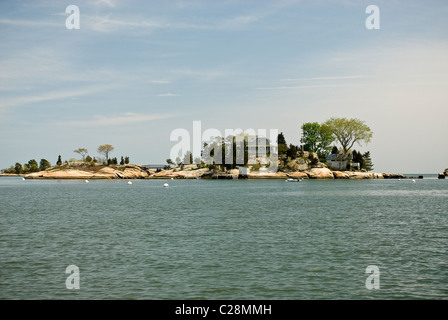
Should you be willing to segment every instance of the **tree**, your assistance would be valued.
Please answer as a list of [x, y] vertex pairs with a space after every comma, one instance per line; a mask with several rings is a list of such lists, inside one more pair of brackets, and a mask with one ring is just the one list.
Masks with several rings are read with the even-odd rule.
[[173, 159], [167, 158], [169, 159], [166, 159], [167, 164], [169, 165], [173, 165], [175, 163], [171, 160]]
[[120, 165], [124, 165], [125, 163], [123, 156], [121, 156]]
[[333, 133], [328, 126], [324, 124], [322, 125], [316, 122], [311, 123], [304, 123], [301, 128], [302, 130], [302, 137], [300, 141], [305, 144], [304, 148], [308, 151], [313, 151], [317, 153], [319, 157], [323, 158], [330, 152], [331, 148], [331, 144], [334, 140]]
[[187, 151], [184, 156], [182, 162], [185, 164], [192, 164], [193, 162], [193, 157], [191, 152], [189, 151]]
[[36, 160], [34, 159], [33, 159], [28, 162], [29, 171], [32, 172], [38, 172], [39, 170], [38, 164]]
[[14, 172], [17, 174], [21, 174], [23, 172], [23, 168], [21, 164], [17, 162], [14, 167]]
[[364, 161], [364, 165], [363, 167], [366, 171], [370, 171], [373, 170], [373, 165], [370, 153], [370, 151], [366, 151], [362, 156]]
[[369, 127], [362, 121], [358, 119], [354, 118], [350, 119], [344, 118], [335, 118], [333, 117], [324, 123], [328, 128], [334, 135], [341, 145], [343, 149], [344, 154], [347, 154], [356, 141], [360, 146], [362, 142], [369, 143], [372, 137], [373, 133]]
[[282, 144], [286, 145], [287, 144], [285, 138], [283, 134], [283, 132], [280, 132], [278, 135], [277, 139], [277, 143], [278, 145]]
[[79, 148], [73, 151], [74, 152], [80, 154], [82, 157], [82, 162], [85, 162], [85, 157], [88, 153], [88, 150], [85, 148]]
[[56, 163], [56, 165], [60, 166], [61, 164], [62, 166], [61, 154], [60, 156], [59, 154], [58, 159]]
[[315, 150], [320, 158], [325, 158], [327, 154], [331, 151], [332, 148], [331, 145], [335, 139], [333, 133], [327, 125], [323, 124], [321, 124], [318, 133], [318, 140], [317, 149]]
[[289, 149], [286, 142], [285, 138], [282, 132], [280, 134], [279, 132], [277, 139], [278, 155], [283, 155], [287, 153]]
[[88, 163], [90, 163], [94, 160], [88, 155], [85, 159], [85, 161]]
[[42, 171], [43, 171], [51, 167], [51, 165], [49, 161], [45, 159], [41, 159], [40, 162], [39, 170]]
[[105, 145], [100, 145], [97, 150], [98, 153], [105, 155], [107, 164], [109, 161], [109, 153], [111, 153], [114, 149], [114, 147], [112, 145], [108, 144], [103, 144]]
[[125, 164], [129, 164], [130, 162], [129, 158], [127, 155], [125, 158]]
[[292, 144], [290, 144], [288, 149], [285, 155], [293, 160], [297, 158], [298, 148], [298, 147]]
[[306, 123], [302, 124], [301, 128], [302, 130], [302, 136], [300, 142], [303, 143], [308, 146], [309, 150], [315, 151], [317, 150], [318, 140], [319, 135], [318, 134], [320, 126], [319, 123], [315, 122], [313, 123]]

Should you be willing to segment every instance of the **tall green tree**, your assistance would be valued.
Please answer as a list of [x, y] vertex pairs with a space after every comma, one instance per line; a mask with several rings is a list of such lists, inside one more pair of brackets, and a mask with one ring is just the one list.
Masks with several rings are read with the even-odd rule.
[[373, 133], [369, 127], [365, 123], [365, 122], [355, 118], [350, 119], [344, 118], [335, 118], [333, 117], [324, 123], [329, 129], [333, 134], [341, 145], [343, 149], [344, 154], [347, 154], [348, 152], [353, 146], [355, 142], [361, 145], [361, 143], [369, 143], [373, 135]]
[[287, 153], [289, 149], [284, 136], [282, 132], [281, 131], [278, 135], [277, 139], [278, 155], [283, 155]]
[[331, 144], [335, 139], [332, 132], [328, 126], [324, 124], [322, 125], [316, 122], [311, 123], [304, 123], [301, 128], [302, 130], [302, 136], [300, 141], [305, 145], [305, 149], [316, 152], [321, 158], [325, 157], [331, 150]]
[[318, 132], [320, 127], [319, 123], [315, 122], [311, 123], [310, 121], [309, 123], [305, 123], [301, 125], [302, 133], [302, 138], [301, 136], [300, 142], [308, 146], [309, 149], [315, 151], [317, 150], [317, 148], [319, 136]]
[[62, 166], [61, 154], [60, 156], [59, 154], [58, 159], [56, 163], [56, 165], [60, 166], [61, 164]]
[[366, 151], [362, 156], [364, 161], [363, 168], [368, 171], [374, 170], [373, 169], [373, 163], [371, 158], [370, 151]]

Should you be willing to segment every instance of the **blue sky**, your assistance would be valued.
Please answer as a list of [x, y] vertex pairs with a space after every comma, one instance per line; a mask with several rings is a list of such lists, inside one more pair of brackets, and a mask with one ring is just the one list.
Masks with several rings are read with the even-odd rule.
[[[108, 143], [116, 147], [112, 156], [129, 156], [134, 164], [164, 163], [175, 143], [170, 141], [170, 133], [178, 127], [192, 131], [192, 121], [202, 121], [202, 129], [277, 129], [284, 133], [288, 143], [299, 144], [301, 125], [305, 122], [322, 122], [332, 117], [359, 118], [372, 128], [374, 134], [370, 145], [355, 146], [356, 150], [371, 151], [375, 172], [436, 173], [448, 167], [448, 21], [448, 1], [370, 1], [348, 0], [320, 1], [253, 1], [233, 0], [211, 1], [128, 1], [108, 0], [86, 1], [0, 1], [0, 157], [0, 167], [5, 168], [17, 162], [45, 158], [54, 164], [60, 154], [64, 160], [79, 157], [73, 150], [84, 146], [95, 157], [98, 145]], [[380, 31], [365, 28], [366, 6], [376, 4], [380, 10]], [[65, 8], [73, 4], [80, 8], [80, 30], [67, 30]]]

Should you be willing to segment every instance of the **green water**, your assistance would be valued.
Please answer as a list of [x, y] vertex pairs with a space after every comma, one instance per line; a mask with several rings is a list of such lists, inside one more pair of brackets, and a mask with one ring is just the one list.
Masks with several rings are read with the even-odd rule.
[[[307, 181], [289, 184], [282, 180], [255, 181], [175, 180], [134, 180], [132, 186], [123, 181], [42, 181], [9, 177], [0, 179], [0, 299], [448, 299], [448, 180], [425, 179], [414, 182], [409, 180]], [[366, 285], [366, 268], [375, 264], [380, 270], [379, 289], [367, 290]], [[67, 265], [79, 266], [80, 289], [66, 289]], [[162, 187], [168, 181], [170, 188]]]

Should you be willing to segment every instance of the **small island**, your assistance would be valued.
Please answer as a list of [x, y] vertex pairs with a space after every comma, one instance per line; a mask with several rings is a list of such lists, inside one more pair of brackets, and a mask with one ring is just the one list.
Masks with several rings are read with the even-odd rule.
[[[268, 138], [255, 136], [244, 133], [235, 136], [219, 137], [205, 143], [200, 157], [193, 158], [192, 152], [187, 151], [182, 158], [167, 159], [165, 165], [143, 165], [131, 164], [128, 155], [119, 160], [110, 156], [115, 148], [109, 144], [101, 145], [96, 149], [101, 158], [92, 158], [86, 148], [79, 148], [73, 151], [81, 156], [81, 159], [72, 158], [63, 162], [60, 155], [53, 167], [47, 159], [41, 159], [39, 164], [34, 158], [23, 165], [18, 163], [7, 169], [3, 169], [1, 175], [18, 175], [28, 179], [198, 179], [286, 179], [298, 181], [305, 179], [394, 179], [407, 178], [401, 174], [378, 172], [374, 172], [370, 151], [360, 152], [352, 148], [355, 143], [369, 143], [373, 133], [368, 126], [360, 119], [332, 118], [323, 123], [304, 123], [301, 127], [301, 146], [288, 144], [282, 132], [278, 134], [276, 143], [272, 143]], [[441, 179], [448, 175], [448, 168], [438, 176]], [[333, 142], [339, 142], [339, 148]]]

